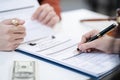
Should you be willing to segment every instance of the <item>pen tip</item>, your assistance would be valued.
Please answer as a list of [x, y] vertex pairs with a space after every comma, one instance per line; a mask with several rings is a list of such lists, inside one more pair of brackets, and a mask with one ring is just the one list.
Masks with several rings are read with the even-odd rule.
[[77, 51], [80, 51], [79, 47], [78, 49], [77, 47]]

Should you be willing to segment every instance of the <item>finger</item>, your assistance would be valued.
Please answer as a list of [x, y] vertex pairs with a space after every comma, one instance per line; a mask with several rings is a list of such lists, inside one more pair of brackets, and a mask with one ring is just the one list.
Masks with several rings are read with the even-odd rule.
[[15, 50], [21, 43], [24, 39], [19, 39], [15, 41], [11, 46], [11, 50]]
[[88, 49], [87, 52], [89, 53], [93, 50], [90, 49]]
[[21, 34], [25, 33], [26, 30], [24, 26], [22, 25], [17, 26], [19, 27], [15, 27], [14, 33], [21, 33]]
[[34, 14], [32, 16], [32, 20], [37, 19], [39, 15], [43, 9], [41, 7], [43, 6], [39, 7], [38, 7]]
[[99, 33], [98, 32], [97, 30], [93, 30], [89, 32], [82, 36], [82, 38], [80, 44], [82, 44], [86, 42], [88, 42], [86, 41], [95, 35]]
[[10, 33], [16, 33], [17, 35], [17, 33], [21, 34], [25, 33], [25, 27], [22, 25], [18, 25], [17, 27], [13, 25], [10, 25], [12, 26], [8, 26], [10, 27], [9, 32]]
[[1, 21], [7, 25], [13, 25], [12, 20], [17, 20], [19, 25], [23, 25], [25, 22], [26, 21], [16, 18], [12, 18], [14, 19], [7, 19], [3, 21]]
[[49, 12], [53, 11], [53, 8], [49, 6], [45, 7], [44, 6], [43, 10], [39, 15], [38, 19], [40, 22], [45, 19], [43, 18], [47, 18], [46, 17], [49, 13]]
[[78, 45], [78, 49], [80, 45], [81, 47], [81, 44], [84, 44], [90, 36], [87, 32], [86, 34], [83, 35], [81, 39], [81, 41]]
[[22, 43], [24, 39], [19, 39], [15, 41], [13, 45], [13, 50], [15, 50], [21, 43], [21, 41]]
[[6, 51], [12, 51], [16, 49], [24, 39], [21, 39], [17, 40], [13, 41], [15, 42], [11, 42], [7, 41], [6, 44], [7, 45], [4, 45], [1, 49], [1, 50]]
[[83, 52], [93, 48], [96, 48], [97, 44], [97, 42], [91, 41], [93, 42], [89, 42], [82, 44], [79, 46], [78, 47], [82, 52], [83, 50]]
[[16, 43], [16, 45], [12, 43], [9, 43], [7, 47], [6, 45], [6, 49], [5, 47], [4, 51], [11, 51], [15, 50], [18, 46]]
[[26, 34], [14, 34], [14, 40], [23, 39], [24, 38]]
[[24, 38], [26, 34], [12, 34], [8, 36], [7, 39], [9, 42], [15, 42], [16, 40], [23, 39]]
[[82, 45], [81, 44], [85, 43], [86, 41], [87, 43], [87, 39], [88, 40], [95, 35], [99, 33], [98, 32], [97, 30], [93, 30], [87, 33], [82, 36], [81, 41], [78, 45], [78, 47]]
[[19, 45], [20, 44], [16, 44], [12, 45], [12, 46], [9, 51], [14, 51]]
[[54, 17], [56, 16], [56, 13], [54, 11], [50, 11], [47, 15], [42, 21], [41, 23], [46, 24]]
[[52, 27], [57, 23], [59, 22], [59, 17], [57, 16], [53, 17], [46, 25]]
[[14, 44], [20, 45], [19, 44], [24, 41], [24, 38], [20, 38], [22, 39], [18, 39], [14, 41]]
[[45, 7], [49, 6], [49, 4], [46, 4], [42, 5], [39, 7], [37, 9], [33, 15], [32, 16], [33, 21], [34, 19], [38, 19], [38, 18], [40, 14], [43, 10]]

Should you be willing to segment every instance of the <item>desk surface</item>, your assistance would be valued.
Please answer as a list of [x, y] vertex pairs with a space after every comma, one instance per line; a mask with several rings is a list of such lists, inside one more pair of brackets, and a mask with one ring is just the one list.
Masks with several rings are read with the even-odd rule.
[[[28, 56], [15, 52], [0, 52], [0, 80], [11, 80], [12, 71], [13, 65], [13, 61], [17, 60], [18, 61], [23, 60], [27, 61], [28, 60], [36, 61], [38, 65], [38, 72], [37, 70], [38, 75], [38, 79], [41, 80], [86, 80], [90, 78], [87, 77], [82, 75], [71, 71], [60, 67], [43, 61], [38, 60]], [[81, 12], [83, 16], [85, 12], [87, 14], [93, 15], [93, 13], [86, 10], [74, 10], [76, 11], [63, 12], [62, 15], [62, 21], [60, 23], [56, 25], [55, 30], [56, 32], [65, 34], [69, 36], [78, 39], [76, 40], [80, 40], [80, 39], [82, 35], [83, 34], [95, 28], [91, 27], [93, 28], [86, 26], [86, 27], [81, 24], [80, 25], [79, 19], [80, 21], [81, 14]], [[101, 17], [107, 17], [99, 14], [96, 14], [97, 16], [99, 15]]]
[[30, 60], [35, 61], [36, 61], [37, 65], [38, 69], [37, 67], [37, 71], [38, 77], [37, 75], [38, 80], [86, 80], [87, 78], [79, 74], [65, 69], [51, 64], [43, 61], [38, 60], [28, 56], [15, 52], [11, 52], [3, 53], [1, 51], [0, 56], [0, 80], [11, 80], [13, 64], [13, 61], [17, 60], [18, 61], [24, 61], [22, 60], [27, 61], [32, 61]]

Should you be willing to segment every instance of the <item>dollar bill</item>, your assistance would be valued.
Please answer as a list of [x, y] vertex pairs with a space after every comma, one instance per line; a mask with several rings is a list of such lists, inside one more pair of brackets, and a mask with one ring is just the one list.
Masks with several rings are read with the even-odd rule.
[[14, 65], [13, 70], [12, 80], [36, 80], [35, 73], [35, 61], [14, 61]]

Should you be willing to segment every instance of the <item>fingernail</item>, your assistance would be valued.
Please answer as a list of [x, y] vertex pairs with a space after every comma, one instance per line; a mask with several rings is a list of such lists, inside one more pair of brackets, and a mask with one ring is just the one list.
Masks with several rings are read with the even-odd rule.
[[33, 17], [31, 17], [31, 20], [35, 20], [35, 18]]
[[25, 22], [26, 21], [22, 20], [21, 19], [20, 24], [24, 24]]

